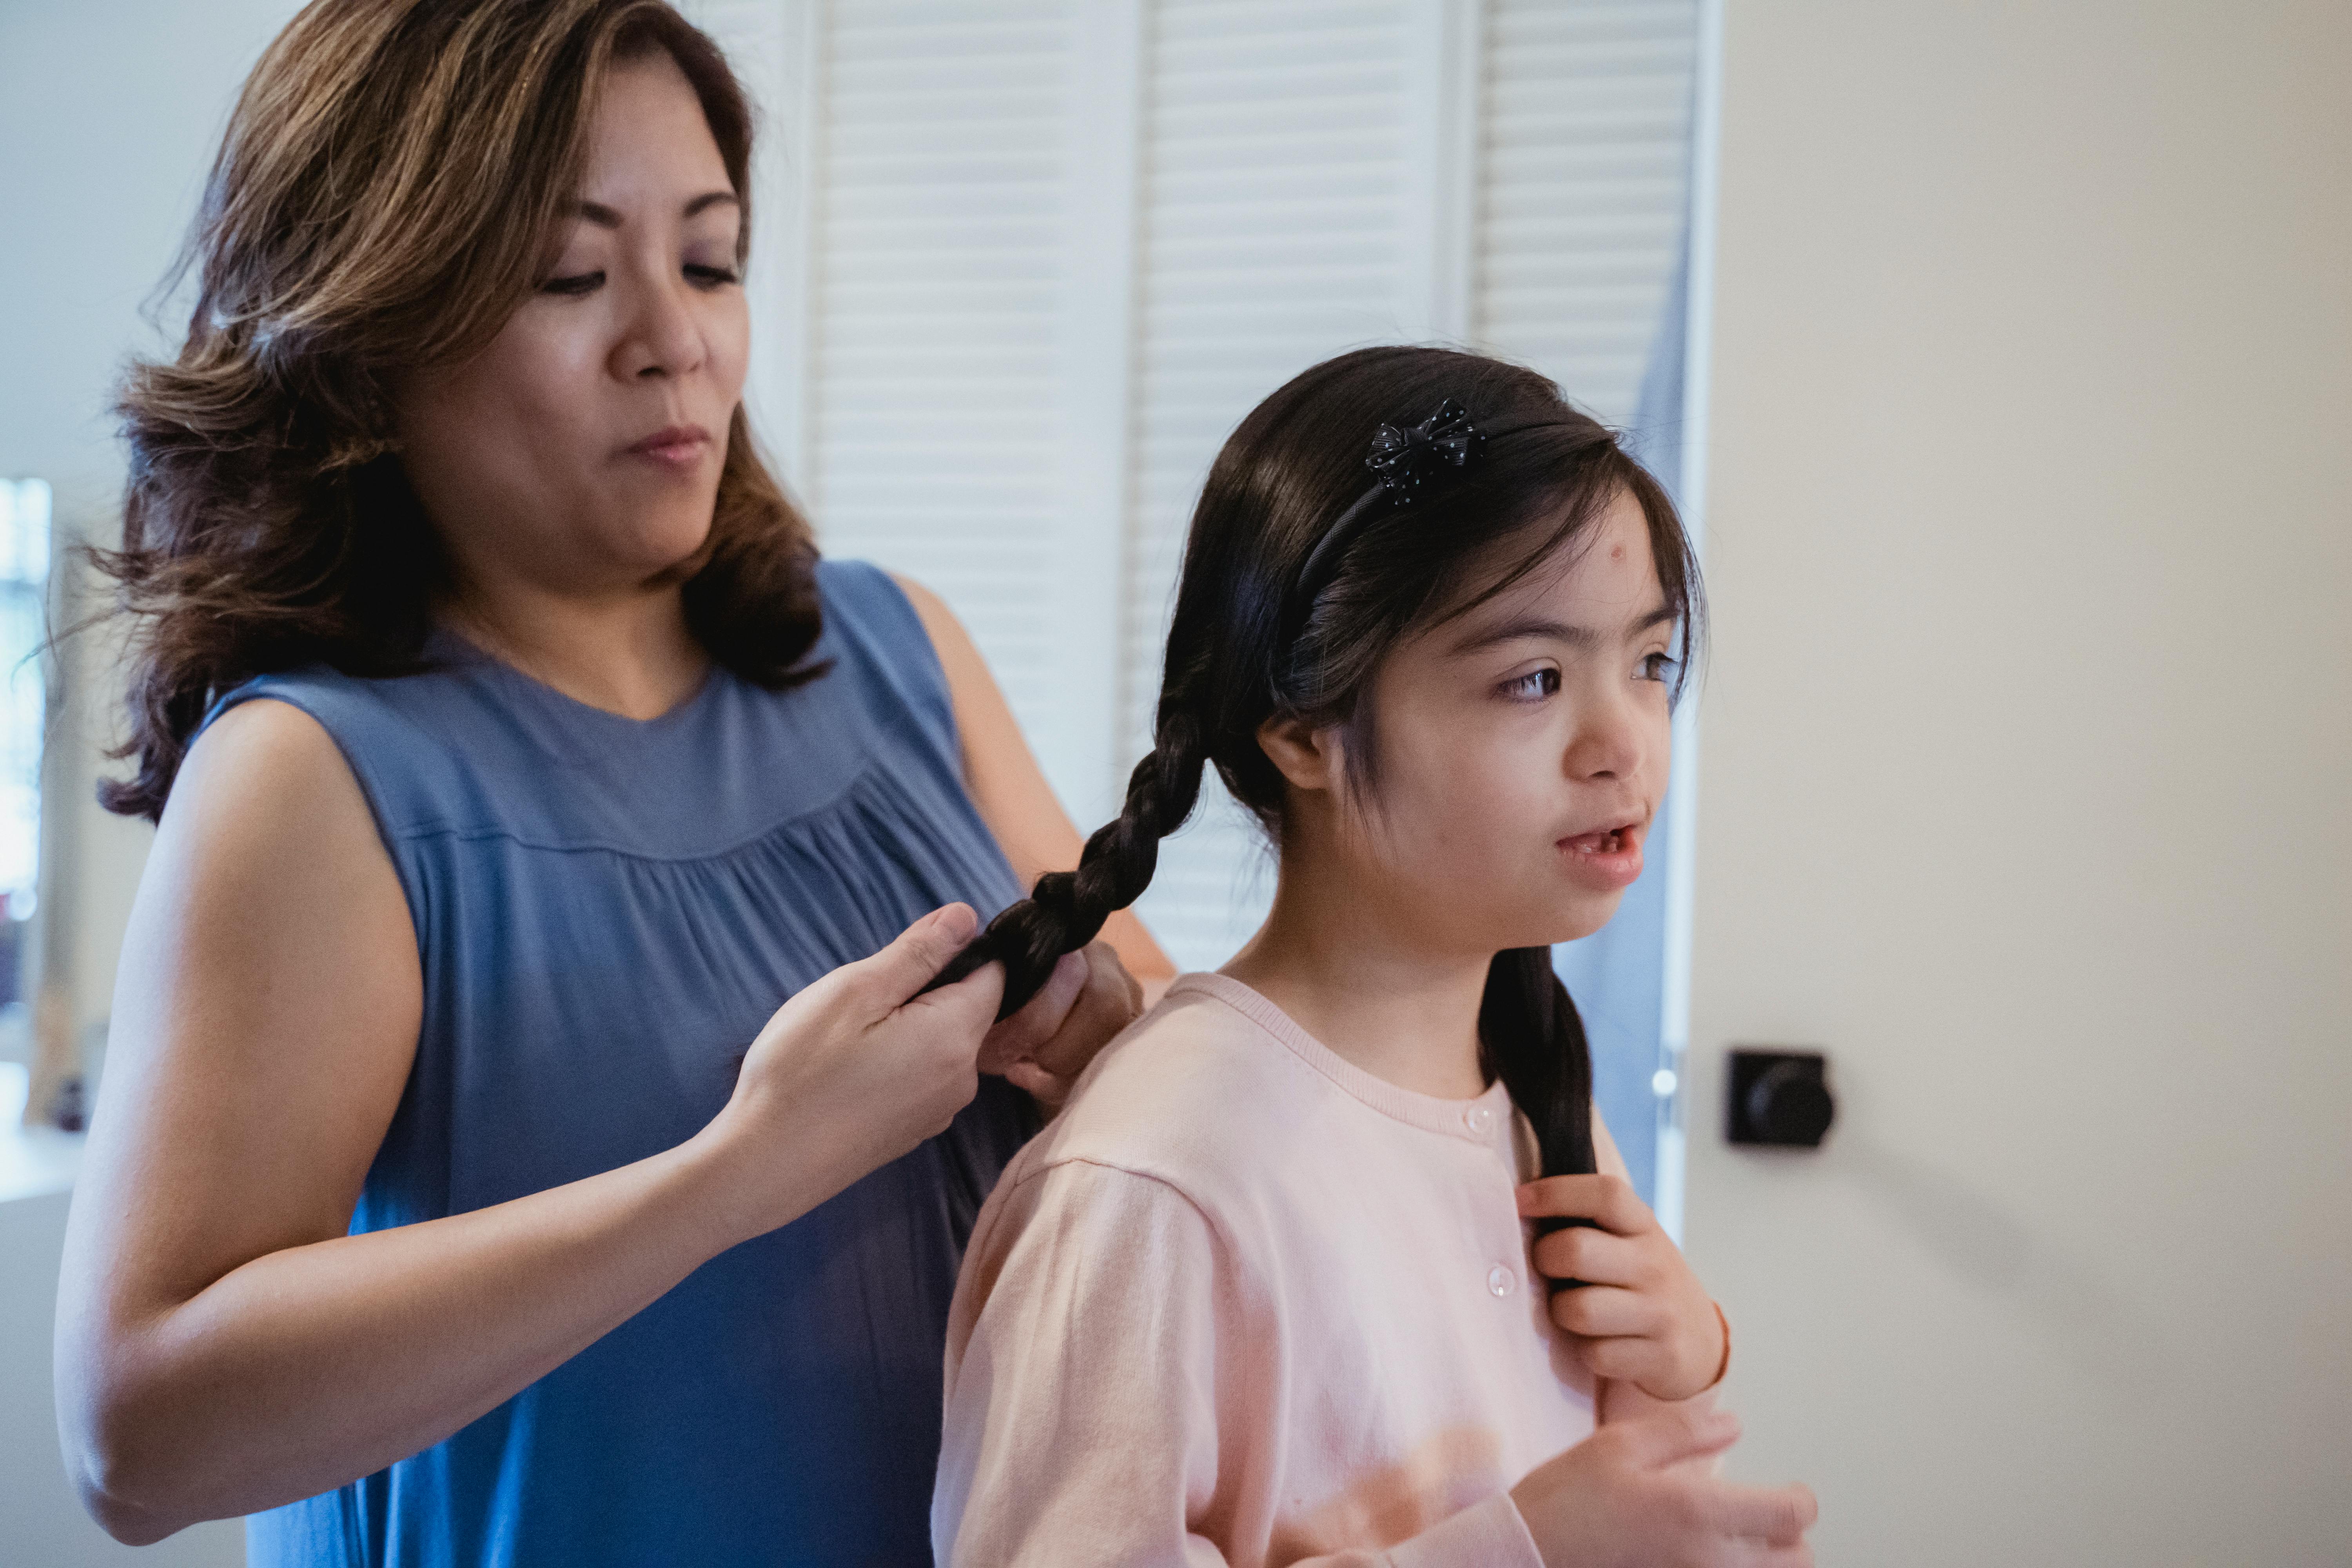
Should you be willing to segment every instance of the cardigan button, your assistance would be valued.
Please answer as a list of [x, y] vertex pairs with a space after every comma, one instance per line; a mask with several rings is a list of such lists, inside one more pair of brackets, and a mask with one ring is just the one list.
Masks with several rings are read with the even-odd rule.
[[1493, 1112], [1483, 1104], [1471, 1107], [1463, 1113], [1464, 1124], [1472, 1134], [1484, 1137], [1488, 1131], [1493, 1122]]
[[1487, 1285], [1492, 1294], [1498, 1298], [1507, 1297], [1515, 1288], [1516, 1277], [1513, 1271], [1505, 1266], [1498, 1264], [1490, 1269], [1487, 1279]]

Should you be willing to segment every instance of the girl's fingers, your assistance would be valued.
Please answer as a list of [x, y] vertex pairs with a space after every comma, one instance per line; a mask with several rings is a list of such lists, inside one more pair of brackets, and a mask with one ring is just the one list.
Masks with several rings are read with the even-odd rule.
[[1758, 1542], [1732, 1540], [1718, 1542], [1717, 1552], [1710, 1561], [1723, 1568], [1815, 1568], [1815, 1560], [1810, 1545], [1801, 1542], [1786, 1545], [1776, 1545]]
[[1531, 1255], [1536, 1268], [1548, 1279], [1629, 1287], [1641, 1282], [1643, 1250], [1637, 1241], [1585, 1226], [1558, 1230], [1537, 1238]]
[[1517, 1188], [1518, 1208], [1522, 1217], [1584, 1218], [1619, 1236], [1638, 1236], [1654, 1227], [1654, 1218], [1627, 1181], [1608, 1173], [1546, 1177]]
[[1631, 1463], [1642, 1468], [1664, 1468], [1717, 1455], [1736, 1442], [1742, 1429], [1737, 1417], [1727, 1411], [1672, 1405], [1602, 1428], [1600, 1436], [1587, 1441], [1605, 1442], [1621, 1451]]
[[1655, 1304], [1637, 1292], [1605, 1285], [1589, 1285], [1555, 1293], [1549, 1306], [1553, 1322], [1565, 1331], [1587, 1340], [1654, 1335], [1659, 1327], [1660, 1313]]
[[1570, 1350], [1597, 1378], [1639, 1387], [1644, 1379], [1655, 1379], [1664, 1368], [1664, 1352], [1656, 1341], [1645, 1337], [1622, 1336], [1570, 1340]]
[[1818, 1518], [1817, 1502], [1810, 1489], [1801, 1485], [1764, 1488], [1723, 1484], [1716, 1486], [1706, 1502], [1706, 1523], [1714, 1532], [1774, 1547], [1798, 1546]]

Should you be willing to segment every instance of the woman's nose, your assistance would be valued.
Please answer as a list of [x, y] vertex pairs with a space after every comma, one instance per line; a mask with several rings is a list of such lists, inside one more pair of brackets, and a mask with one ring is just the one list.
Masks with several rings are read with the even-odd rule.
[[686, 296], [683, 280], [652, 278], [638, 290], [635, 308], [617, 350], [619, 373], [626, 378], [673, 377], [691, 372], [701, 363], [707, 351], [700, 327]]

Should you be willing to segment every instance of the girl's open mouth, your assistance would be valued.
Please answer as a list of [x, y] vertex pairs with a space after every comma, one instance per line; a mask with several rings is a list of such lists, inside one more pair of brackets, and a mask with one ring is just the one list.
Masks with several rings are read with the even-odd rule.
[[1643, 868], [1642, 841], [1643, 835], [1642, 824], [1628, 823], [1560, 839], [1558, 847], [1565, 851], [1569, 864], [1586, 879], [1604, 889], [1621, 889], [1638, 879]]

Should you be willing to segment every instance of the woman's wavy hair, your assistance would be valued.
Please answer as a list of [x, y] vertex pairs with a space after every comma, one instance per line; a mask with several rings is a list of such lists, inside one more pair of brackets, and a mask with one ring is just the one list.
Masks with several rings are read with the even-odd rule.
[[[942, 975], [941, 984], [994, 960], [1006, 965], [1005, 1012], [1034, 995], [1060, 955], [1093, 941], [1109, 913], [1134, 901], [1150, 882], [1160, 843], [1193, 812], [1206, 765], [1279, 841], [1286, 783], [1258, 743], [1259, 726], [1276, 715], [1343, 729], [1352, 791], [1373, 790], [1370, 683], [1382, 662], [1406, 637], [1489, 599], [1591, 529], [1617, 494], [1631, 494], [1644, 513], [1655, 567], [1686, 657], [1703, 614], [1696, 561], [1671, 500], [1604, 426], [1568, 405], [1554, 384], [1524, 367], [1437, 347], [1381, 347], [1356, 351], [1311, 368], [1273, 394], [1243, 421], [1216, 458], [1192, 519], [1168, 641], [1151, 752], [1133, 769], [1120, 816], [1091, 836], [1076, 870], [1041, 877], [1031, 897], [1004, 910]], [[1592, 1172], [1590, 1060], [1581, 1020], [1542, 946], [1499, 952], [1490, 967], [1478, 1025], [1487, 1066], [1534, 1126], [1548, 1174]], [[1343, 545], [1336, 571], [1307, 604], [1295, 602], [1311, 551], [1372, 481], [1365, 456], [1379, 428], [1419, 424], [1450, 398], [1491, 438], [1458, 475], [1437, 478], [1414, 505], [1389, 507]]]
[[[236, 105], [180, 268], [198, 280], [185, 342], [173, 361], [132, 364], [119, 396], [131, 461], [121, 549], [91, 552], [133, 626], [125, 757], [136, 757], [136, 775], [100, 786], [109, 810], [158, 819], [192, 736], [216, 698], [256, 675], [319, 662], [371, 678], [420, 670], [445, 559], [404, 475], [394, 434], [393, 396], [403, 375], [479, 351], [541, 280], [567, 203], [576, 199], [595, 97], [613, 63], [667, 52], [693, 86], [743, 210], [749, 243], [752, 112], [718, 47], [660, 0], [316, 0], [291, 22], [258, 63]], [[732, 416], [709, 540], [680, 570], [688, 626], [716, 660], [749, 680], [780, 689], [820, 672], [804, 662], [820, 629], [812, 531], [762, 464], [740, 405]]]

